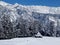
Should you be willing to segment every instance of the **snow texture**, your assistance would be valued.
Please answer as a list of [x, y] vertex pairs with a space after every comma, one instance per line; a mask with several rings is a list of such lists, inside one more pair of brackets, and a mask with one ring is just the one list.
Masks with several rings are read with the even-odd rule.
[[0, 40], [0, 45], [60, 45], [60, 38], [50, 37], [37, 38], [32, 37], [30, 38], [16, 38], [9, 40]]

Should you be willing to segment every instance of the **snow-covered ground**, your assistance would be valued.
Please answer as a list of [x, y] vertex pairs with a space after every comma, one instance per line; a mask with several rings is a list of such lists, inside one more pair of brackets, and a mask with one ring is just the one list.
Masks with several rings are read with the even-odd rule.
[[0, 45], [60, 45], [60, 38], [50, 37], [37, 38], [32, 37], [34, 38], [30, 37], [27, 37], [29, 38], [17, 38], [6, 40], [0, 40]]

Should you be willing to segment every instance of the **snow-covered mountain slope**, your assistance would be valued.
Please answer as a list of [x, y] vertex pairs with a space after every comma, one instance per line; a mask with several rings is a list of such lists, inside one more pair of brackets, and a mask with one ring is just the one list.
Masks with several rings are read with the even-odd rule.
[[[16, 20], [17, 17], [19, 17], [19, 15], [22, 15], [23, 19], [34, 20], [32, 16], [34, 15], [33, 12], [46, 14], [54, 14], [52, 15], [56, 14], [59, 15], [60, 13], [60, 7], [53, 7], [41, 6], [29, 6], [21, 5], [17, 3], [13, 5], [2, 1], [0, 1], [0, 5], [5, 8], [7, 8], [5, 9], [11, 11], [7, 13], [9, 13], [13, 16], [11, 16], [11, 21], [14, 20]], [[35, 14], [37, 18], [38, 16], [39, 18], [38, 14]], [[3, 7], [2, 9], [0, 9], [1, 11], [3, 8], [3, 12], [4, 11]], [[14, 18], [13, 19], [13, 17], [14, 17]]]
[[45, 13], [46, 15], [46, 13], [55, 14], [60, 14], [60, 7], [54, 7], [42, 6], [27, 6], [28, 9], [29, 7], [32, 11], [41, 13]]
[[[46, 14], [46, 13], [50, 13], [50, 14], [60, 14], [60, 7], [48, 7], [48, 6], [34, 6], [33, 4], [32, 6], [25, 6], [25, 5], [21, 5], [17, 3], [13, 5], [5, 2], [6, 2], [0, 1], [0, 5], [9, 7], [9, 8], [19, 7], [20, 6], [20, 7], [23, 7], [29, 9], [30, 11], [39, 12], [39, 13], [45, 13]], [[9, 7], [10, 6], [10, 7]]]
[[[5, 3], [7, 2], [0, 1], [0, 39], [4, 39], [6, 38], [10, 39], [8, 40], [0, 40], [0, 45], [60, 45], [60, 7], [54, 7], [40, 6], [28, 6], [17, 4], [17, 3], [13, 5], [14, 4]], [[39, 38], [35, 38], [35, 36], [40, 36], [41, 37], [43, 35], [43, 38]], [[28, 38], [21, 38], [21, 37], [25, 37], [26, 35]], [[44, 37], [45, 36], [54, 36], [52, 37]], [[11, 39], [8, 38], [12, 38], [14, 39], [9, 40]], [[32, 37], [28, 37], [29, 36], [34, 36]], [[20, 38], [16, 38], [16, 37], [20, 37]]]
[[39, 38], [35, 38], [31, 37], [32, 38], [17, 38], [9, 40], [0, 40], [0, 45], [60, 45], [60, 38], [48, 37]]
[[[1, 37], [3, 37], [4, 38], [5, 37], [5, 38], [8, 38], [11, 32], [12, 32], [12, 36], [9, 37], [13, 37], [13, 35], [17, 37], [20, 37], [20, 36], [35, 36], [35, 34], [37, 34], [39, 31], [42, 35], [44, 35], [44, 36], [57, 36], [58, 37], [60, 36], [60, 7], [48, 7], [48, 6], [26, 6], [26, 5], [21, 5], [17, 3], [16, 4], [10, 4], [2, 1], [0, 1], [0, 26], [1, 28], [0, 29], [3, 30], [1, 33]], [[7, 31], [5, 31], [5, 30], [8, 30], [9, 33], [7, 33]], [[7, 36], [5, 37], [5, 33], [6, 33]], [[5, 31], [5, 33], [3, 31]], [[15, 34], [15, 32], [17, 33]], [[7, 34], [9, 34], [8, 36]], [[4, 35], [4, 36], [2, 36], [2, 35]], [[2, 22], [4, 22], [2, 23]], [[6, 24], [6, 25], [5, 25]], [[5, 27], [6, 27], [6, 28]], [[3, 33], [3, 34], [2, 34]]]

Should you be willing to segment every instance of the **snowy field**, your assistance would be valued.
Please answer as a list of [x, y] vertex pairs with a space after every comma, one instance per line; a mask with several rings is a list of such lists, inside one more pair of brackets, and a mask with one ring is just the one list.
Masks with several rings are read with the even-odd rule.
[[49, 37], [39, 38], [35, 38], [29, 37], [31, 38], [17, 38], [6, 40], [0, 40], [0, 45], [60, 45], [60, 38], [54, 38], [56, 37], [52, 38], [54, 37]]

